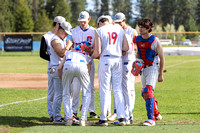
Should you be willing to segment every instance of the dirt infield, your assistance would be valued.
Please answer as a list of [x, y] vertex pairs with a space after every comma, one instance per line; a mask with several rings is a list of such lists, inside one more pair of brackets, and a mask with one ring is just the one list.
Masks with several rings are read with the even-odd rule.
[[[48, 81], [47, 74], [37, 73], [0, 73], [0, 88], [5, 88], [22, 89], [48, 89]], [[95, 89], [98, 89], [98, 75], [95, 75]], [[140, 78], [138, 77], [136, 77], [136, 82], [139, 82], [140, 80]]]

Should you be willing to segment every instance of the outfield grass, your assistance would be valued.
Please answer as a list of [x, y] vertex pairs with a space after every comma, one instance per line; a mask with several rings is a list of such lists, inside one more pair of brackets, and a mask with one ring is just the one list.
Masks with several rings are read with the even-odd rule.
[[[140, 95], [141, 88], [141, 84], [139, 83], [136, 84], [136, 99], [135, 108], [133, 112], [134, 118], [134, 124], [122, 127], [115, 126], [111, 124], [107, 127], [77, 127], [79, 126], [70, 127], [54, 125], [48, 121], [48, 117], [46, 103], [46, 99], [35, 101], [23, 103], [14, 104], [6, 106], [0, 107], [0, 132], [6, 131], [11, 132], [92, 132], [140, 132], [144, 133], [149, 132], [165, 133], [172, 132], [186, 132], [195, 133], [200, 131], [200, 72], [199, 68], [200, 64], [200, 56], [166, 56], [166, 63], [165, 68], [167, 69], [167, 73], [164, 74], [164, 83], [158, 83], [155, 92], [155, 96], [158, 101], [158, 107], [163, 117], [163, 120], [157, 122], [155, 127], [144, 127], [140, 125], [146, 118], [145, 104], [144, 101]], [[16, 64], [9, 68], [11, 72], [21, 72], [20, 65], [17, 65], [20, 59], [21, 63], [28, 65], [27, 69], [22, 72], [27, 73], [31, 70], [31, 73], [38, 73], [41, 71], [45, 71], [42, 73], [46, 73], [47, 62], [44, 61], [36, 56], [0, 56], [0, 61], [5, 61], [5, 63], [0, 63], [0, 73], [4, 72], [8, 73], [9, 71], [5, 70], [9, 67], [10, 62]], [[23, 101], [30, 100], [38, 98], [45, 97], [47, 93], [47, 90], [35, 90], [13, 89], [6, 89], [0, 88], [0, 105], [18, 101]], [[95, 96], [95, 103], [96, 113], [100, 116], [100, 108], [99, 91], [96, 91]], [[33, 64], [25, 62], [31, 58]], [[88, 120], [95, 123], [97, 120], [93, 119]], [[61, 113], [64, 114], [63, 107]], [[2, 68], [6, 68], [6, 69], [2, 70]]]

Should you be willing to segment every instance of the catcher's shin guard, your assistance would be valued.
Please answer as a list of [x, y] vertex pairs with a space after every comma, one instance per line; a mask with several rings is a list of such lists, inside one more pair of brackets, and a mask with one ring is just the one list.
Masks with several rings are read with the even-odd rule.
[[157, 117], [159, 116], [160, 112], [159, 112], [157, 107], [158, 105], [157, 100], [155, 100], [154, 105], [154, 109], [153, 107], [154, 112], [154, 116]]
[[154, 120], [155, 119], [154, 114], [154, 104], [155, 100], [152, 87], [151, 85], [146, 85], [144, 89], [142, 91], [142, 97], [144, 98], [146, 105], [146, 107], [148, 119], [153, 119]]

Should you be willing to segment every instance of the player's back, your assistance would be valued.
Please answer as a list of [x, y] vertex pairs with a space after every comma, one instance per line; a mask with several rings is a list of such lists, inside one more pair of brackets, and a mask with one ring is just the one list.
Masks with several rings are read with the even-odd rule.
[[122, 45], [123, 41], [124, 31], [121, 27], [120, 25], [116, 24], [115, 25], [109, 24], [110, 25], [105, 25], [97, 29], [97, 33], [99, 36], [101, 40], [101, 56], [108, 55], [112, 56], [121, 57], [122, 55]]

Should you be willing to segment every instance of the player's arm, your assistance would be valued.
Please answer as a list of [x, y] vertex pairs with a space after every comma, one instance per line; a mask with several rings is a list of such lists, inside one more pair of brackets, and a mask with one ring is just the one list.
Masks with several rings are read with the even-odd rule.
[[158, 82], [162, 82], [164, 80], [163, 75], [164, 65], [165, 61], [163, 49], [161, 44], [158, 38], [157, 40], [157, 49], [158, 55], [160, 59], [160, 67], [159, 71]]
[[95, 46], [94, 44], [94, 49], [93, 53], [91, 57], [94, 59], [100, 56], [101, 52], [101, 40], [99, 36], [95, 30], [95, 37], [94, 42]]
[[47, 46], [44, 36], [43, 36], [41, 40], [40, 52], [40, 56], [41, 58], [46, 60], [49, 61], [50, 61], [50, 57], [48, 53], [47, 52]]
[[62, 71], [66, 58], [66, 56], [64, 56], [62, 61], [61, 62], [58, 67], [58, 74], [60, 79], [62, 79]]
[[125, 33], [123, 37], [122, 51], [123, 57], [129, 49], [128, 41], [125, 35]]
[[63, 58], [66, 52], [69, 51], [69, 50], [72, 45], [72, 43], [69, 39], [66, 44], [68, 45], [64, 48], [61, 47], [60, 42], [56, 39], [52, 41], [51, 44], [54, 50], [59, 57]]
[[[137, 31], [134, 29], [134, 33], [133, 38], [135, 38], [135, 40], [138, 35]], [[134, 44], [134, 51], [137, 51], [137, 46], [135, 42], [133, 42]]]

